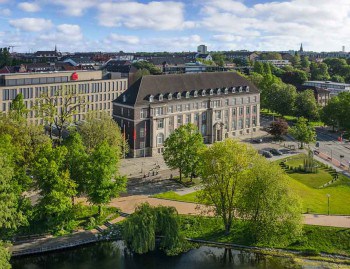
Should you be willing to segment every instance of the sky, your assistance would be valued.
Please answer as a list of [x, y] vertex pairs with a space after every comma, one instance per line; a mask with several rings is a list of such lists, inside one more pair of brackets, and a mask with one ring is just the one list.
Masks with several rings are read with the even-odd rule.
[[276, 50], [281, 51], [298, 50], [301, 42], [306, 51], [340, 51], [343, 45], [350, 50], [350, 0], [204, 0], [174, 0], [170, 1], [126, 0], [38, 0], [30, 1], [0, 0], [0, 47], [15, 46], [13, 50], [19, 52], [34, 52], [38, 50], [53, 50], [56, 44], [58, 50], [62, 52], [104, 51], [108, 52], [117, 51], [133, 52], [142, 51], [196, 51], [197, 45], [206, 44], [209, 51], [224, 50]]

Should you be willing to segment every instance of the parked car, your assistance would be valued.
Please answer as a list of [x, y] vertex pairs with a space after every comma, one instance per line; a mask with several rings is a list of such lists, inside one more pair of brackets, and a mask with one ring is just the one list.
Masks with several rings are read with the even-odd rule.
[[264, 141], [260, 138], [256, 138], [258, 139], [254, 139], [253, 142], [256, 143], [261, 143]]
[[271, 153], [276, 156], [279, 156], [284, 154], [280, 151], [281, 150], [276, 149], [271, 149], [270, 152]]
[[262, 156], [266, 157], [267, 158], [272, 158], [273, 156], [269, 151], [263, 150], [261, 152]]

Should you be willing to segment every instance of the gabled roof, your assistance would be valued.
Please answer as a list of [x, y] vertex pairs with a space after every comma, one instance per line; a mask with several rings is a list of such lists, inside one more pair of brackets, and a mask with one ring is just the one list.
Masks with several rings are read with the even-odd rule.
[[[201, 90], [205, 90], [221, 88], [222, 89], [243, 86], [249, 86], [249, 93], [259, 93], [258, 88], [248, 80], [234, 72], [212, 72], [208, 73], [196, 73], [180, 74], [158, 75], [152, 75], [144, 76], [131, 85], [127, 90], [116, 99], [113, 102], [134, 106], [149, 104], [149, 96], [156, 96], [161, 93], [165, 95], [170, 93], [175, 94], [179, 92], [182, 94], [187, 91], [192, 92], [195, 90], [202, 92]], [[234, 94], [246, 94], [246, 92], [236, 93]], [[124, 96], [126, 96], [126, 102], [124, 102]]]

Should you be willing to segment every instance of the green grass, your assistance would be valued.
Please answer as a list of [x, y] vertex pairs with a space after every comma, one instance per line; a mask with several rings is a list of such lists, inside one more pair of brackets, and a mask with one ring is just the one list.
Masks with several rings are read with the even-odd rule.
[[[280, 248], [303, 251], [312, 250], [318, 252], [324, 252], [336, 254], [350, 255], [350, 229], [327, 227], [304, 225], [303, 231], [303, 235], [299, 238], [288, 244], [284, 245], [277, 243], [273, 245], [265, 246], [268, 247]], [[254, 243], [250, 241], [243, 222], [239, 221], [235, 221], [232, 229], [229, 235], [225, 235], [222, 222], [219, 218], [211, 217], [189, 216], [181, 216], [181, 229], [185, 237], [196, 239], [246, 245], [254, 245]], [[258, 245], [263, 247], [265, 245]]]
[[189, 202], [193, 202], [197, 203], [198, 202], [197, 195], [197, 191], [195, 192], [183, 195], [180, 195], [172, 191], [168, 191], [170, 192], [161, 193], [156, 195], [151, 196], [155, 198], [174, 200], [177, 201]]
[[[266, 109], [261, 109], [261, 114], [272, 116], [273, 114], [276, 117], [282, 117], [280, 114], [271, 112]], [[311, 126], [316, 127], [320, 126], [324, 126], [324, 123], [320, 121], [311, 121], [309, 122]], [[297, 121], [297, 117], [295, 116], [291, 116], [287, 115], [283, 117], [283, 118], [288, 121], [296, 122]]]

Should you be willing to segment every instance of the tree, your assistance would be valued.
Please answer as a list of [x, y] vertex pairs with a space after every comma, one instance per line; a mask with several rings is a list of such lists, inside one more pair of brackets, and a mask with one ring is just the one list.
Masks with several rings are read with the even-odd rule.
[[342, 75], [342, 71], [344, 71], [344, 67], [345, 69], [348, 65], [345, 59], [335, 58], [327, 58], [322, 62], [328, 66], [328, 70], [331, 76], [336, 75]]
[[292, 55], [291, 62], [293, 66], [293, 67], [298, 68], [301, 66], [301, 59], [299, 55], [297, 54], [293, 56]]
[[146, 69], [153, 75], [157, 75], [162, 74], [162, 71], [153, 64], [149, 62], [145, 61], [139, 61], [132, 64], [132, 65], [138, 69]]
[[199, 198], [204, 204], [213, 205], [215, 215], [219, 216], [223, 221], [226, 234], [230, 232], [233, 221], [237, 216], [235, 209], [237, 205], [237, 195], [240, 189], [240, 187], [247, 178], [247, 172], [258, 156], [256, 150], [249, 146], [231, 139], [227, 139], [222, 142], [217, 142], [207, 149], [202, 151], [200, 156], [202, 161], [200, 168], [200, 173], [202, 180], [202, 190], [200, 193]]
[[46, 218], [48, 227], [62, 228], [65, 222], [69, 220], [72, 207], [71, 198], [76, 195], [76, 184], [70, 177], [69, 172], [66, 167], [65, 159], [68, 152], [67, 148], [64, 146], [60, 146], [53, 148], [51, 144], [48, 144], [39, 152], [33, 167], [32, 173], [35, 180], [36, 186], [40, 194], [39, 202], [37, 207], [40, 218]]
[[304, 82], [308, 80], [308, 76], [306, 72], [301, 70], [296, 69], [290, 72], [285, 72], [282, 76], [282, 81], [285, 83], [292, 84], [296, 86], [302, 85]]
[[298, 117], [304, 117], [308, 119], [309, 120], [318, 120], [319, 118], [319, 108], [315, 98], [314, 93], [312, 90], [304, 90], [306, 91], [299, 92], [296, 97], [295, 104], [295, 115]]
[[275, 139], [280, 139], [282, 136], [287, 134], [288, 132], [288, 128], [289, 128], [288, 124], [284, 119], [278, 118], [278, 119], [272, 122], [271, 123], [267, 132], [275, 137]]
[[163, 157], [166, 164], [172, 169], [179, 169], [180, 177], [180, 182], [182, 179], [182, 175], [183, 173], [186, 177], [190, 176], [192, 181], [193, 174], [196, 174], [198, 165], [200, 160], [199, 151], [204, 147], [203, 138], [199, 132], [196, 126], [192, 124], [186, 124], [188, 125], [183, 125], [178, 128], [165, 140], [164, 147]]
[[257, 243], [287, 243], [290, 239], [294, 239], [301, 234], [302, 228], [302, 217], [301, 212], [302, 210], [300, 200], [292, 191], [289, 186], [288, 179], [284, 172], [279, 166], [268, 161], [262, 157], [258, 157], [254, 162], [252, 166], [247, 172], [248, 174], [243, 186], [240, 190], [237, 205], [237, 210], [239, 215], [248, 225], [249, 233]]
[[309, 125], [306, 119], [302, 117], [300, 117], [295, 125], [289, 129], [289, 133], [298, 141], [301, 143], [300, 148], [304, 148], [304, 143], [310, 143], [315, 141], [316, 135], [315, 128]]
[[327, 105], [323, 107], [320, 114], [321, 118], [321, 119], [326, 125], [331, 126], [334, 132], [336, 126], [337, 127], [338, 127], [340, 122], [341, 117], [340, 106], [340, 101], [338, 96], [335, 96], [328, 101]]
[[10, 105], [10, 117], [17, 121], [22, 120], [24, 120], [28, 112], [28, 108], [27, 110], [25, 103], [24, 105], [24, 99], [22, 94], [21, 93], [17, 95]]
[[0, 48], [0, 68], [5, 67], [3, 66], [8, 66], [12, 65], [12, 57], [11, 59], [10, 49], [6, 47], [2, 48]]
[[343, 77], [339, 75], [334, 75], [331, 77], [331, 81], [334, 82], [341, 83], [345, 83], [345, 81]]
[[263, 63], [258, 61], [255, 61], [253, 69], [253, 73], [254, 72], [258, 74], [263, 75], [265, 74], [264, 67]]
[[133, 78], [133, 82], [136, 81], [141, 78], [141, 77], [150, 75], [150, 71], [147, 69], [138, 69], [134, 75]]
[[[76, 195], [82, 195], [86, 190], [86, 177], [85, 166], [88, 159], [88, 155], [86, 153], [86, 149], [84, 145], [81, 137], [79, 133], [72, 131], [66, 140], [65, 138], [63, 145], [67, 148], [67, 153], [65, 157], [65, 161], [66, 165], [65, 165], [69, 173], [71, 180], [73, 180], [76, 185], [76, 191], [77, 191]], [[72, 203], [74, 206], [74, 196], [72, 196]]]
[[127, 144], [124, 139], [119, 126], [107, 113], [91, 113], [87, 114], [84, 121], [80, 123], [77, 129], [82, 138], [82, 139], [87, 150], [87, 152], [91, 152], [99, 145], [104, 141], [107, 141], [108, 145], [116, 150], [116, 155], [121, 156], [124, 151], [128, 152], [127, 148], [126, 151], [124, 148]]
[[212, 56], [213, 61], [217, 64], [216, 65], [223, 67], [225, 63], [225, 59], [226, 59], [225, 55], [221, 53], [213, 53]]
[[5, 269], [11, 269], [11, 266], [9, 262], [11, 257], [11, 256], [8, 250], [8, 246], [5, 246], [0, 240], [0, 268]]
[[182, 237], [180, 235], [179, 222], [177, 210], [173, 207], [167, 207], [161, 206], [155, 207], [151, 207], [147, 202], [138, 206], [133, 214], [124, 222], [123, 228], [123, 237], [127, 244], [135, 253], [142, 254], [155, 250], [155, 239], [156, 235], [161, 236], [160, 248], [164, 250], [169, 254], [173, 254], [176, 250], [180, 248], [183, 241]]
[[58, 132], [58, 136], [59, 142], [61, 142], [63, 130], [68, 127], [69, 123], [73, 122], [74, 116], [79, 114], [81, 109], [87, 104], [85, 96], [67, 88], [66, 86], [56, 91], [54, 95], [49, 95], [49, 93], [44, 94], [38, 99], [36, 104], [35, 109], [39, 117], [41, 117], [50, 128], [50, 137], [52, 133], [52, 126], [55, 126]]
[[343, 92], [338, 95], [339, 101], [339, 127], [344, 130], [350, 131], [350, 92]]
[[268, 105], [273, 111], [278, 113], [282, 115], [283, 116], [292, 114], [294, 110], [296, 98], [297, 96], [296, 88], [294, 86], [287, 84], [282, 83], [278, 84], [274, 84], [271, 86], [271, 90], [269, 92], [269, 96]]
[[109, 203], [111, 199], [117, 197], [119, 193], [125, 190], [126, 184], [126, 177], [117, 175], [118, 169], [118, 165], [120, 156], [118, 156], [118, 150], [114, 147], [109, 146], [108, 142], [105, 140], [93, 150], [89, 157], [86, 169], [87, 171], [87, 193], [88, 201], [98, 206], [99, 210], [99, 216], [101, 213], [102, 205]]
[[318, 63], [312, 62], [310, 66], [311, 78], [313, 80], [319, 80], [323, 81], [331, 79], [330, 78], [330, 76], [328, 72], [328, 66], [324, 63]]
[[306, 70], [309, 69], [310, 65], [309, 57], [307, 56], [302, 56], [301, 59], [301, 67]]
[[263, 53], [260, 55], [260, 59], [263, 60], [282, 60], [282, 57], [280, 53], [276, 52], [269, 52], [267, 53]]

